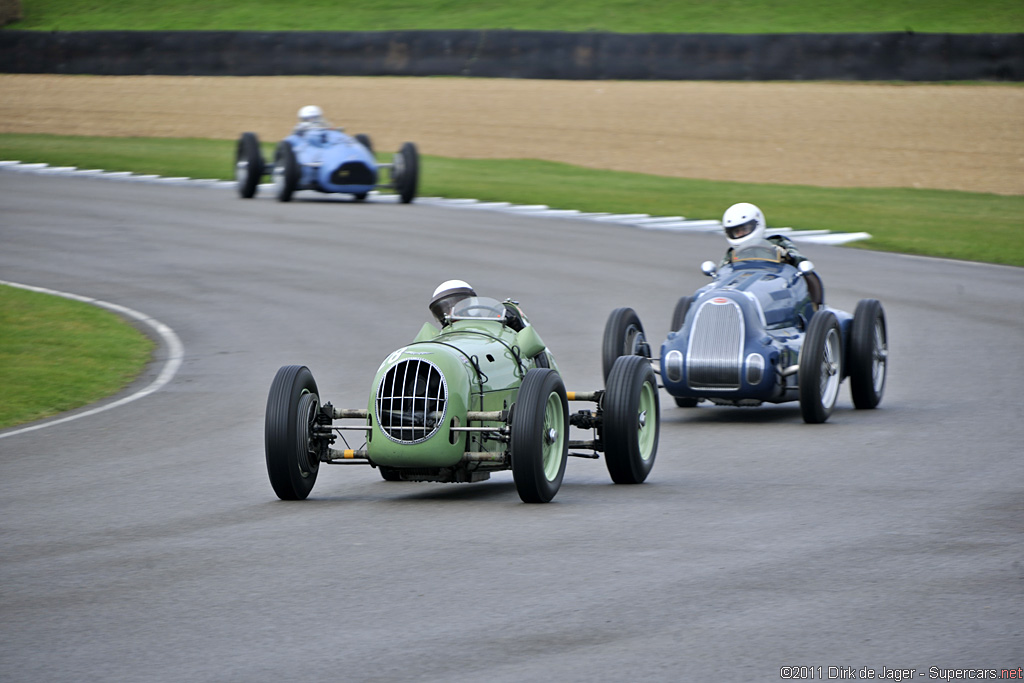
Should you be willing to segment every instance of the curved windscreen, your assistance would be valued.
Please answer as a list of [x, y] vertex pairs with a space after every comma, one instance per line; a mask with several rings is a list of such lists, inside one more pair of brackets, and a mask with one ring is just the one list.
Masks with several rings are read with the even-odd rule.
[[460, 320], [481, 320], [504, 321], [506, 314], [506, 308], [500, 301], [487, 297], [468, 297], [458, 301], [452, 308], [449, 319], [453, 321]]
[[767, 261], [777, 263], [781, 262], [781, 251], [779, 247], [770, 243], [753, 245], [737, 251], [733, 255], [733, 262], [748, 261]]

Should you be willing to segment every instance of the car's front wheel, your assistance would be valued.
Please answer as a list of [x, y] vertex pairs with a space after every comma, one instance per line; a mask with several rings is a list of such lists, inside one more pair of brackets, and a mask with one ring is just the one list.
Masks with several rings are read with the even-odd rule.
[[856, 409], [872, 409], [878, 406], [883, 395], [887, 371], [888, 347], [886, 318], [881, 303], [874, 299], [864, 299], [859, 302], [855, 310], [850, 337], [849, 362], [849, 372], [852, 399]]
[[528, 371], [519, 390], [513, 412], [511, 428], [511, 460], [514, 482], [521, 499], [527, 503], [546, 503], [553, 499], [562, 484], [568, 453], [568, 434], [569, 424], [567, 395], [561, 378], [555, 370], [548, 368], [535, 368]]
[[654, 373], [648, 360], [638, 356], [622, 356], [616, 360], [609, 375], [603, 400], [602, 438], [604, 445], [606, 466], [613, 481], [618, 484], [637, 484], [645, 481], [653, 466], [657, 451], [660, 430], [658, 386]]
[[239, 138], [236, 149], [235, 170], [236, 184], [240, 197], [248, 199], [254, 197], [257, 191], [258, 185], [264, 173], [264, 161], [257, 136], [251, 132], [246, 132]]
[[803, 420], [808, 423], [823, 423], [828, 419], [835, 405], [843, 375], [842, 370], [842, 353], [840, 329], [834, 313], [827, 311], [817, 311], [811, 319], [799, 356], [798, 371], [799, 399]]
[[268, 475], [275, 493], [283, 500], [301, 500], [307, 497], [315, 483], [318, 472], [321, 452], [326, 445], [316, 434], [317, 418], [320, 406], [317, 385], [310, 371], [305, 366], [291, 365], [279, 369], [272, 383], [268, 397], [265, 418], [265, 450]]
[[291, 146], [287, 141], [283, 141], [278, 144], [275, 153], [275, 163], [272, 176], [277, 200], [281, 202], [289, 202], [298, 185], [300, 171], [297, 159]]

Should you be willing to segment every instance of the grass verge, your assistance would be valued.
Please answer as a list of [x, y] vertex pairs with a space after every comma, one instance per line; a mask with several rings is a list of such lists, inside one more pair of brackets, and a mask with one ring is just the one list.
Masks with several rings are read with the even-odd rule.
[[[1015, 196], [903, 188], [838, 188], [708, 181], [589, 169], [555, 162], [528, 160], [469, 160], [427, 156], [422, 159], [421, 194], [534, 204], [587, 211], [640, 212], [656, 215], [681, 215], [698, 219], [719, 219], [725, 208], [737, 201], [750, 201], [762, 207], [772, 226], [871, 233], [872, 239], [850, 245], [861, 248], [1024, 266], [1024, 196]], [[231, 179], [235, 147], [234, 141], [194, 139], [114, 138], [6, 134], [0, 135], [0, 159], [186, 177]], [[269, 159], [272, 155], [272, 144], [263, 149]]]
[[632, 0], [563, 0], [557, 4], [542, 0], [381, 0], [369, 3], [350, 0], [306, 0], [301, 7], [275, 0], [170, 0], [162, 3], [145, 0], [22, 0], [23, 19], [10, 28], [40, 30], [294, 30], [351, 31], [437, 29], [517, 29], [522, 30], [693, 33], [878, 32], [1000, 33], [1024, 31], [1024, 5], [1018, 0], [930, 0], [854, 0], [815, 2], [804, 0], [669, 0], [641, 3]]
[[81, 302], [7, 286], [0, 286], [0, 388], [0, 429], [50, 416], [88, 404], [121, 390], [138, 376], [150, 359], [154, 346], [151, 340], [112, 312]]

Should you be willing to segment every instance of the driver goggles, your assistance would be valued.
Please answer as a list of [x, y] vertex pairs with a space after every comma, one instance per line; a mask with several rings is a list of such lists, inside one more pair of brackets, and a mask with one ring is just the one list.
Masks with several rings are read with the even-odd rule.
[[725, 227], [726, 236], [730, 239], [738, 239], [746, 236], [752, 233], [756, 227], [757, 223], [757, 219], [750, 219], [752, 220], [736, 225]]

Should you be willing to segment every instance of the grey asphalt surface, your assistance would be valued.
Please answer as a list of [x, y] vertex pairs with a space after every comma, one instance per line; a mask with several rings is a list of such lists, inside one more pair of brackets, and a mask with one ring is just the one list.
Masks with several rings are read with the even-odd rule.
[[[724, 238], [416, 205], [354, 204], [303, 193], [286, 206], [265, 197], [243, 202], [231, 191], [0, 172], [0, 279], [71, 292], [129, 306], [172, 326], [185, 345], [185, 362], [169, 386], [141, 400], [80, 420], [0, 439], [0, 681], [773, 681], [788, 666], [853, 668], [914, 669], [914, 680], [929, 679], [929, 669], [1015, 669], [1024, 664], [1024, 409], [1024, 270], [811, 245], [801, 247], [822, 273], [830, 305], [850, 311], [866, 296], [882, 300], [890, 327], [891, 369], [883, 403], [877, 411], [853, 411], [847, 384], [828, 424], [804, 425], [796, 404], [749, 409], [706, 407], [682, 411], [663, 395], [661, 442], [654, 470], [644, 486], [613, 486], [601, 461], [571, 459], [560, 494], [547, 506], [522, 505], [507, 472], [477, 485], [388, 483], [369, 467], [325, 467], [308, 501], [278, 502], [266, 478], [262, 412], [276, 368], [296, 362], [310, 366], [323, 397], [342, 407], [364, 407], [374, 370], [387, 353], [409, 341], [428, 317], [426, 305], [435, 284], [452, 277], [467, 279], [484, 295], [518, 298], [557, 358], [569, 390], [600, 389], [600, 343], [605, 320], [614, 306], [633, 305], [654, 340], [664, 338], [676, 299], [706, 283], [698, 264], [725, 251]], [[152, 381], [158, 364], [134, 386]]]

